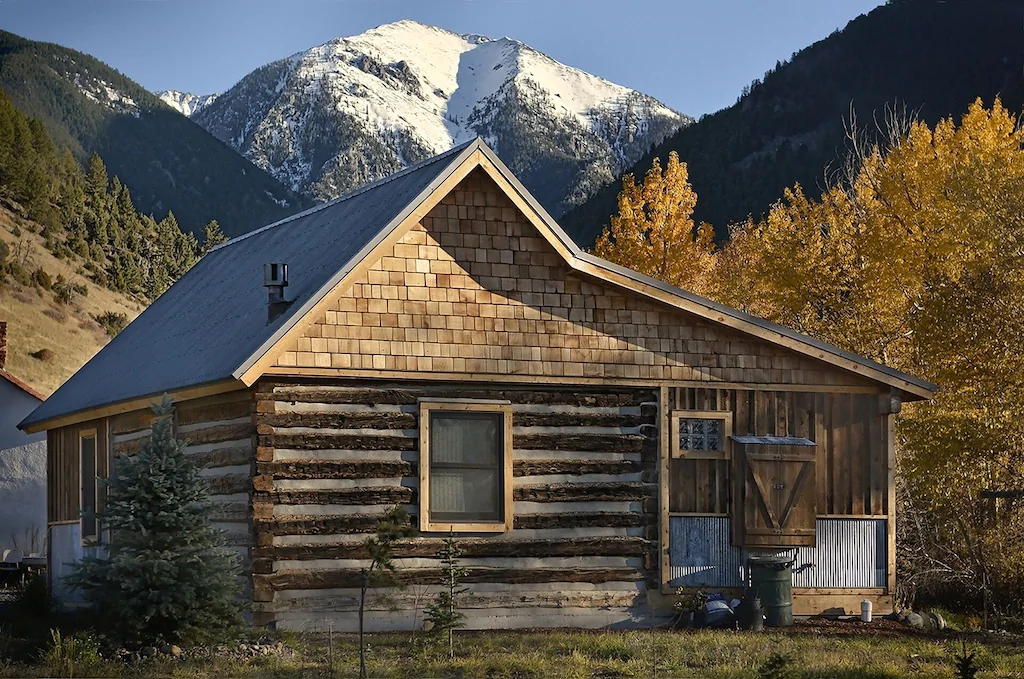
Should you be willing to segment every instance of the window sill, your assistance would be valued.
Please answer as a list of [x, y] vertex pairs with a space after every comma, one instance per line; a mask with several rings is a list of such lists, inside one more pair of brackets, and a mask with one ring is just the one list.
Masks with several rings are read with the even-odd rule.
[[508, 532], [512, 530], [511, 522], [450, 523], [425, 521], [421, 523], [420, 532], [425, 533], [502, 533]]

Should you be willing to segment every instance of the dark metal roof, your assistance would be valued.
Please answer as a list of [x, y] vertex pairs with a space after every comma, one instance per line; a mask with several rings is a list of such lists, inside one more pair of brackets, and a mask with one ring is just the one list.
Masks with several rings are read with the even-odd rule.
[[[229, 379], [248, 361], [256, 358], [319, 299], [341, 276], [364, 257], [426, 190], [446, 175], [445, 170], [458, 165], [472, 141], [325, 204], [238, 237], [213, 249], [21, 423], [21, 427], [100, 406]], [[295, 301], [273, 323], [267, 323], [267, 292], [263, 285], [263, 265], [271, 260], [289, 264], [288, 299]]]
[[[886, 376], [881, 381], [893, 380], [933, 394], [937, 386], [778, 325], [725, 306], [586, 253], [573, 242], [495, 154], [479, 138], [322, 205], [231, 240], [212, 250], [18, 426], [22, 428], [98, 407], [239, 378], [412, 213], [475, 151], [481, 151], [523, 201], [532, 208], [548, 232], [567, 249], [571, 267], [590, 266], [631, 279], [642, 295], [652, 288], [679, 299], [689, 311], [712, 319], [729, 317], [738, 328], [774, 343], [779, 337], [797, 341], [799, 351], [827, 360], [841, 358]], [[274, 322], [267, 323], [267, 293], [262, 285], [264, 264], [271, 261], [288, 263], [290, 276], [287, 297], [294, 301]]]
[[809, 439], [798, 437], [760, 436], [741, 436], [733, 435], [730, 438], [737, 443], [748, 445], [764, 445], [787, 446], [814, 446], [817, 444]]

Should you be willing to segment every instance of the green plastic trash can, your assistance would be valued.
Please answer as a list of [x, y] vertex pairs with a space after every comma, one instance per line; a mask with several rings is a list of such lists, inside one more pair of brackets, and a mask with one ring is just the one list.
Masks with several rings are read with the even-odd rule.
[[769, 627], [780, 627], [791, 626], [793, 622], [792, 609], [792, 568], [794, 560], [791, 556], [757, 555], [750, 557], [748, 562], [751, 588], [755, 590], [761, 601], [765, 617], [765, 625]]

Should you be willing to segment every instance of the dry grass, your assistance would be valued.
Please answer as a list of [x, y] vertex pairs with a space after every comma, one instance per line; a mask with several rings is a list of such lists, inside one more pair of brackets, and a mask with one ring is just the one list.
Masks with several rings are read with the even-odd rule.
[[[54, 303], [52, 293], [44, 291], [41, 297], [33, 288], [23, 288], [9, 281], [6, 288], [0, 286], [0, 320], [8, 321], [9, 353], [6, 369], [44, 394], [51, 393], [102, 348], [110, 339], [101, 327], [91, 318], [109, 311], [125, 313], [131, 321], [142, 311], [142, 305], [120, 294], [94, 284], [76, 272], [83, 262], [71, 263], [59, 260], [45, 249], [42, 238], [21, 225], [21, 236], [17, 237], [12, 233], [18, 220], [5, 208], [0, 207], [0, 238], [10, 246], [12, 258], [16, 256], [31, 270], [41, 267], [55, 280], [58, 274], [75, 283], [84, 283], [88, 288], [88, 295], [77, 297], [71, 306], [59, 306]], [[44, 349], [53, 353], [49, 360], [37, 360], [30, 355]]]
[[[775, 652], [793, 656], [791, 667], [793, 679], [894, 679], [898, 677], [954, 678], [953, 658], [960, 647], [958, 636], [931, 637], [923, 635], [824, 635], [811, 632], [763, 633], [639, 631], [597, 632], [557, 631], [464, 633], [457, 635], [455, 660], [449, 660], [442, 646], [423, 634], [370, 635], [368, 663], [371, 677], [467, 677], [544, 678], [625, 677], [648, 678], [688, 677], [716, 679], [760, 677], [759, 667]], [[161, 658], [130, 665], [101, 662], [79, 666], [75, 676], [134, 676], [206, 679], [234, 677], [329, 678], [326, 637], [284, 635], [288, 650], [284, 653], [250, 658], [236, 652], [193, 653], [186, 649], [187, 657], [181, 660]], [[968, 647], [977, 653], [981, 679], [1024, 677], [1024, 648], [1020, 639], [973, 635]], [[334, 677], [358, 677], [357, 643], [353, 635], [334, 636]], [[0, 677], [46, 674], [47, 666], [0, 665]]]

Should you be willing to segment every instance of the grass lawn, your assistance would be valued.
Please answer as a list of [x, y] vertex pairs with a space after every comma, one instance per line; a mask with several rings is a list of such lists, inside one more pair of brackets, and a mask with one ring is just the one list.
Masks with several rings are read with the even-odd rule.
[[[371, 677], [646, 677], [758, 677], [762, 676], [834, 679], [910, 677], [955, 677], [954, 656], [960, 649], [960, 635], [912, 633], [892, 623], [875, 623], [866, 628], [854, 623], [804, 624], [784, 632], [742, 633], [723, 631], [599, 631], [462, 632], [456, 635], [456, 658], [449, 661], [443, 646], [425, 634], [369, 635], [368, 664]], [[164, 656], [127, 664], [85, 658], [72, 666], [41, 662], [29, 665], [0, 661], [0, 677], [43, 676], [105, 676], [217, 678], [237, 677], [330, 678], [326, 635], [292, 635], [285, 633], [274, 639], [284, 641], [285, 651], [261, 655], [237, 647], [187, 651], [181, 660]], [[1024, 638], [973, 633], [967, 636], [968, 650], [975, 652], [980, 677], [1024, 677]], [[358, 647], [354, 635], [333, 636], [334, 677], [358, 677]], [[789, 675], [764, 675], [758, 669], [775, 653], [790, 655]]]

